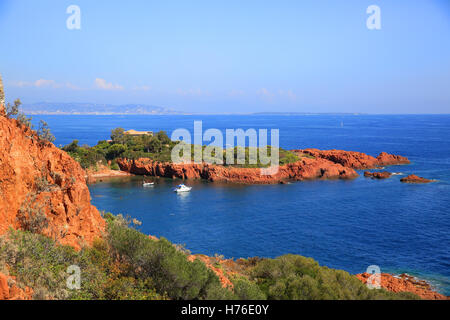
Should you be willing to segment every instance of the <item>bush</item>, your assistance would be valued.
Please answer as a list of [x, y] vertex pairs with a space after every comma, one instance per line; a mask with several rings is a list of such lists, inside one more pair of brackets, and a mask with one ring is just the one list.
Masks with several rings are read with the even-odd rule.
[[263, 292], [267, 295], [268, 299], [285, 300], [296, 300], [305, 299], [310, 300], [333, 299], [345, 300], [362, 299], [417, 299], [418, 297], [412, 294], [406, 293], [400, 293], [396, 294], [382, 289], [378, 290], [370, 290], [360, 281], [355, 277], [344, 271], [331, 269], [319, 266], [317, 262], [312, 259], [296, 255], [285, 255], [274, 259], [264, 259], [257, 263], [251, 274], [251, 278], [256, 281]]
[[264, 294], [255, 282], [252, 282], [247, 279], [243, 277], [241, 277], [237, 279], [233, 281], [234, 290], [233, 288], [234, 293], [240, 301], [241, 300], [263, 300], [267, 299], [266, 295]]
[[227, 289], [221, 288], [220, 282], [216, 275], [197, 259], [193, 262], [189, 262], [186, 255], [178, 250], [167, 240], [162, 238], [158, 241], [151, 240], [149, 237], [128, 226], [128, 222], [120, 216], [113, 219], [109, 219], [108, 226], [108, 241], [113, 255], [117, 256], [122, 263], [128, 266], [128, 270], [127, 275], [143, 280], [147, 278], [151, 278], [158, 293], [166, 293], [169, 298], [174, 299], [203, 299], [208, 298], [210, 292], [214, 291], [215, 296], [221, 294], [226, 295], [222, 291]]
[[53, 143], [55, 141], [55, 137], [54, 136], [51, 132], [46, 122], [40, 119], [39, 126], [37, 133], [39, 137], [41, 140]]
[[118, 164], [117, 165], [117, 161], [116, 163], [115, 161], [111, 163], [111, 170], [120, 170], [120, 168]]
[[[186, 254], [164, 238], [156, 241], [130, 227], [130, 222], [121, 216], [115, 216], [109, 213], [102, 213], [108, 225], [105, 240], [96, 240], [92, 247], [86, 247], [77, 253], [72, 247], [60, 245], [52, 239], [27, 231], [18, 231], [10, 230], [7, 235], [0, 237], [0, 270], [8, 269], [10, 274], [15, 276], [19, 285], [33, 287], [35, 299], [168, 299], [239, 299], [243, 300], [286, 299], [419, 299], [415, 295], [408, 293], [394, 293], [383, 290], [370, 290], [354, 276], [342, 271], [319, 266], [313, 259], [295, 255], [287, 255], [274, 259], [256, 259], [246, 262], [248, 278], [240, 276], [233, 279], [233, 290], [222, 287], [217, 276], [199, 260], [188, 261]], [[73, 264], [81, 268], [81, 290], [71, 290], [66, 287], [67, 268]]]

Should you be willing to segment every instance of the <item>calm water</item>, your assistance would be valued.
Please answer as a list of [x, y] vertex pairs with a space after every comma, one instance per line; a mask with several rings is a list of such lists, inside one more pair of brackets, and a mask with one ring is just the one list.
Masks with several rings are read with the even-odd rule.
[[36, 121], [42, 117], [48, 122], [57, 139], [56, 144], [66, 144], [75, 139], [91, 145], [102, 139], [109, 139], [110, 129], [120, 126], [126, 129], [149, 130], [165, 130], [170, 134], [176, 128], [193, 129], [193, 120], [203, 120], [203, 130], [210, 128], [280, 128], [280, 146], [287, 149], [313, 147], [324, 149], [340, 149], [360, 151], [373, 155], [383, 151], [406, 156], [412, 161], [412, 165], [389, 167], [390, 171], [413, 173], [439, 181], [424, 185], [409, 185], [400, 183], [398, 175], [380, 182], [362, 177], [351, 181], [321, 181], [293, 183], [289, 185], [247, 186], [192, 182], [193, 189], [189, 194], [179, 195], [170, 190], [180, 181], [158, 179], [155, 187], [142, 189], [140, 177], [127, 180], [114, 180], [90, 186], [93, 202], [100, 210], [127, 214], [143, 221], [142, 232], [165, 237], [176, 243], [184, 243], [191, 252], [209, 254], [220, 253], [230, 258], [257, 256], [273, 257], [287, 253], [294, 253], [315, 258], [321, 264], [355, 273], [364, 272], [368, 265], [379, 265], [383, 272], [407, 272], [429, 280], [442, 292], [450, 296], [450, 116], [375, 116], [331, 115], [309, 116], [56, 116], [34, 117]]

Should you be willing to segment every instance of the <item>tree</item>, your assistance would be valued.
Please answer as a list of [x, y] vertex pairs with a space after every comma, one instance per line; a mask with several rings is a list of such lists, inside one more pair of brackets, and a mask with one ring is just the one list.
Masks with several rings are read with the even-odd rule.
[[113, 142], [114, 143], [121, 144], [125, 144], [125, 131], [124, 129], [119, 127], [120, 128], [113, 129], [111, 132], [111, 139]]
[[160, 140], [156, 137], [152, 137], [149, 142], [147, 148], [152, 152], [160, 152], [162, 148], [162, 144]]
[[159, 131], [156, 136], [156, 137], [163, 145], [168, 144], [171, 142], [171, 139], [170, 139], [165, 131]]
[[76, 152], [79, 147], [78, 145], [79, 141], [77, 140], [73, 140], [71, 143], [63, 147], [62, 150], [66, 151], [67, 152]]
[[10, 118], [13, 116], [14, 116], [18, 115], [19, 111], [19, 106], [20, 108], [21, 103], [20, 99], [16, 99], [14, 102], [14, 103], [12, 106], [9, 102], [7, 105], [6, 110], [6, 115], [9, 119]]
[[47, 123], [45, 122], [46, 121], [40, 120], [39, 124], [39, 128], [37, 132], [38, 135], [40, 139], [45, 140], [43, 141], [54, 142], [55, 140], [55, 138], [53, 134], [51, 133]]
[[127, 148], [125, 145], [119, 144], [115, 144], [109, 147], [107, 152], [106, 157], [108, 160], [112, 160], [117, 158], [121, 156], [126, 150], [127, 152]]
[[18, 122], [31, 128], [33, 128], [31, 121], [32, 119], [31, 117], [27, 117], [24, 113], [19, 112], [16, 118]]

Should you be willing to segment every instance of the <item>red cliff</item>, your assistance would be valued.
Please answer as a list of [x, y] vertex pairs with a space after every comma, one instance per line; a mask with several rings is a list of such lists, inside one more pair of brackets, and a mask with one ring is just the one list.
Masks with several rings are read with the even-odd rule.
[[5, 234], [9, 227], [27, 229], [41, 229], [41, 233], [58, 240], [63, 244], [71, 245], [77, 248], [84, 244], [91, 244], [95, 238], [100, 236], [105, 224], [97, 209], [90, 204], [90, 194], [85, 181], [85, 173], [77, 162], [64, 152], [60, 150], [50, 143], [41, 141], [35, 132], [15, 120], [0, 116], [0, 234]]
[[185, 179], [205, 179], [211, 181], [223, 181], [239, 183], [256, 184], [262, 184], [279, 183], [288, 180], [294, 180], [298, 181], [312, 179], [349, 179], [357, 177], [357, 173], [352, 169], [324, 159], [314, 159], [306, 158], [291, 164], [280, 166], [278, 172], [272, 175], [263, 175], [260, 168], [244, 168], [230, 167], [219, 165], [213, 165], [205, 163], [199, 164], [177, 164], [166, 162], [163, 163], [144, 158], [134, 160], [120, 159], [118, 162], [120, 169], [133, 174]]
[[261, 184], [280, 183], [289, 180], [300, 181], [314, 179], [350, 179], [359, 176], [354, 169], [359, 169], [374, 168], [383, 165], [403, 164], [409, 163], [408, 158], [382, 153], [377, 158], [358, 152], [331, 150], [323, 151], [315, 149], [306, 149], [304, 150], [291, 150], [300, 156], [301, 160], [293, 163], [280, 166], [278, 172], [272, 175], [265, 175], [261, 174], [261, 169], [257, 168], [242, 168], [218, 165], [213, 165], [205, 163], [197, 164], [176, 164], [168, 162], [159, 162], [144, 158], [134, 160], [120, 159], [118, 162], [120, 169], [133, 174], [185, 179], [204, 179], [212, 181], [225, 181], [238, 183], [255, 184]]

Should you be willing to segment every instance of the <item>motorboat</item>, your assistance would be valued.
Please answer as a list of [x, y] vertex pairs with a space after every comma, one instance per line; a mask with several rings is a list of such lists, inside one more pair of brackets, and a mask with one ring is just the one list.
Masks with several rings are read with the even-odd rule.
[[178, 192], [176, 193], [183, 192], [189, 192], [192, 188], [193, 187], [189, 187], [183, 184], [181, 184], [177, 186], [174, 190], [174, 192]]
[[147, 182], [143, 181], [143, 187], [148, 187], [156, 185], [155, 184], [155, 182]]

